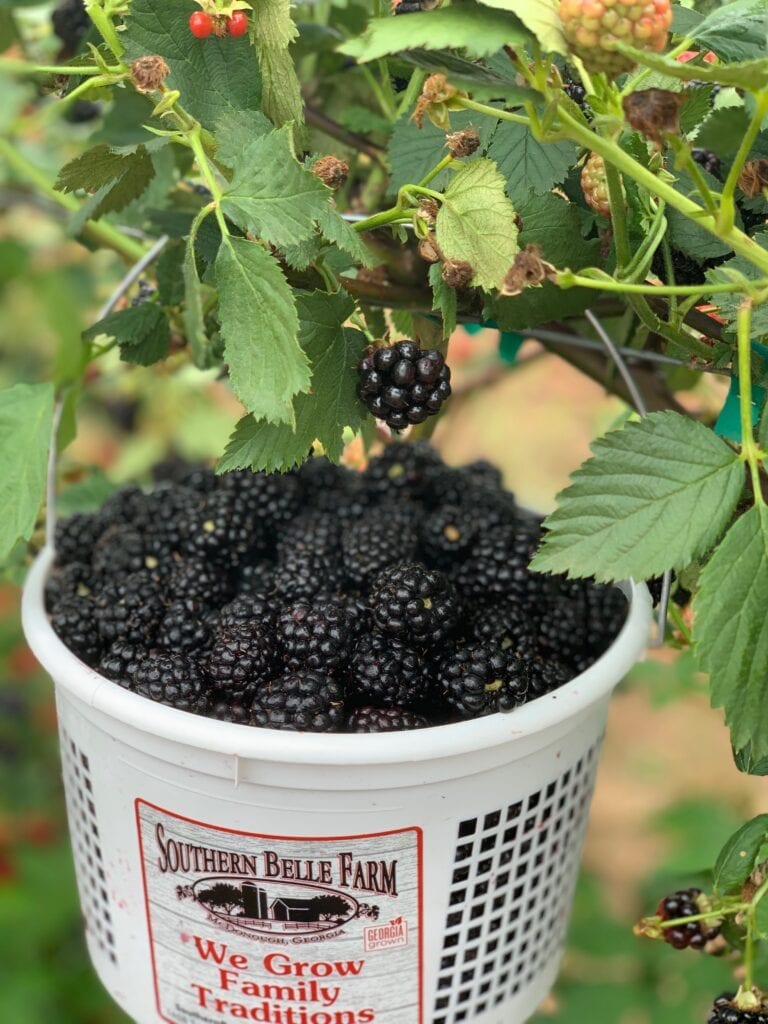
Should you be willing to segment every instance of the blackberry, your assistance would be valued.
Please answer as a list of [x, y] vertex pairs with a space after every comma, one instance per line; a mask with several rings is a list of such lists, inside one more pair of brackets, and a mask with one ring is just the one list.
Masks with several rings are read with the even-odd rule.
[[351, 621], [343, 604], [331, 599], [319, 599], [312, 603], [300, 602], [285, 607], [279, 615], [277, 623], [277, 634], [284, 664], [291, 670], [308, 669], [331, 675], [345, 662], [352, 640]]
[[188, 557], [174, 563], [167, 580], [167, 594], [169, 601], [190, 600], [202, 603], [211, 608], [218, 606], [231, 595], [231, 583], [227, 572], [212, 565], [204, 559], [195, 557]]
[[102, 641], [110, 644], [119, 639], [150, 646], [155, 637], [164, 609], [160, 585], [147, 571], [132, 574], [122, 580], [111, 581], [102, 589], [95, 602], [94, 615]]
[[381, 454], [371, 459], [368, 466], [362, 475], [362, 480], [366, 488], [377, 501], [387, 498], [400, 497], [419, 498], [429, 479], [431, 474], [443, 468], [443, 464], [438, 453], [427, 442], [394, 442], [389, 444]]
[[247, 470], [241, 470], [225, 474], [221, 479], [221, 487], [226, 491], [239, 495], [244, 501], [257, 523], [267, 535], [272, 536], [299, 513], [302, 503], [302, 490], [297, 473], [273, 473], [269, 474]]
[[52, 570], [47, 579], [45, 590], [46, 609], [51, 612], [61, 600], [68, 599], [76, 596], [85, 597], [91, 596], [93, 588], [92, 569], [83, 562], [72, 562], [67, 565]]
[[333, 511], [333, 504], [329, 503], [328, 498], [332, 501], [338, 493], [343, 491], [347, 482], [347, 478], [351, 471], [345, 467], [333, 463], [324, 456], [311, 456], [297, 469], [297, 477], [303, 491], [306, 502], [315, 508], [329, 511]]
[[249, 555], [257, 540], [255, 517], [247, 499], [233, 491], [215, 491], [200, 498], [196, 508], [181, 522], [181, 529], [184, 539], [182, 544], [183, 554], [206, 558], [211, 564], [223, 569], [233, 569], [246, 563]]
[[185, 526], [194, 516], [201, 498], [192, 490], [181, 487], [168, 485], [159, 487], [146, 497], [143, 522], [137, 524], [144, 536], [146, 552], [165, 564], [169, 563], [185, 551], [186, 535]]
[[152, 566], [155, 561], [151, 557], [148, 563], [143, 537], [135, 528], [129, 525], [114, 525], [107, 528], [97, 542], [93, 551], [92, 564], [95, 575], [101, 579], [125, 576]]
[[210, 651], [204, 664], [208, 676], [219, 690], [230, 701], [243, 702], [252, 698], [258, 687], [266, 683], [272, 676], [276, 660], [276, 649], [271, 629], [258, 621], [250, 620], [219, 628], [214, 635]]
[[[671, 582], [670, 596], [670, 600], [680, 607], [684, 607], [690, 602], [692, 595], [690, 591], [680, 585], [678, 581], [673, 578]], [[646, 584], [653, 600], [654, 606], [658, 605], [661, 599], [663, 583], [663, 577], [659, 576], [647, 580]]]
[[266, 626], [274, 625], [277, 613], [277, 608], [274, 599], [263, 593], [254, 592], [239, 595], [219, 610], [215, 617], [217, 628], [225, 627], [248, 621], [257, 621]]
[[400, 506], [376, 508], [363, 519], [348, 526], [342, 538], [343, 566], [346, 578], [357, 586], [367, 585], [381, 571], [396, 562], [412, 559], [416, 553], [418, 540], [413, 517]]
[[507, 653], [497, 641], [487, 641], [458, 648], [443, 664], [439, 679], [446, 700], [464, 718], [473, 718], [488, 715], [498, 711], [509, 711], [525, 702], [528, 698], [529, 678], [524, 661]]
[[720, 160], [716, 153], [700, 148], [693, 148], [691, 154], [694, 161], [715, 177], [718, 177], [720, 172]]
[[276, 593], [285, 601], [309, 600], [320, 592], [334, 589], [340, 580], [337, 566], [332, 560], [312, 550], [304, 549], [294, 549], [284, 555], [276, 570], [274, 584]]
[[762, 1009], [749, 1010], [738, 1008], [734, 1003], [735, 993], [730, 992], [722, 994], [715, 999], [712, 1010], [708, 1018], [708, 1024], [768, 1024], [768, 1012]]
[[539, 542], [537, 528], [526, 525], [502, 527], [490, 532], [482, 530], [468, 556], [454, 567], [451, 576], [465, 598], [486, 603], [495, 602], [500, 597], [511, 597], [523, 601], [529, 600], [536, 589], [540, 590], [542, 585], [539, 579], [534, 579], [528, 571], [528, 566]]
[[430, 721], [424, 716], [401, 707], [393, 707], [381, 708], [369, 706], [354, 709], [348, 718], [346, 725], [346, 731], [352, 733], [376, 733], [426, 728], [430, 726]]
[[194, 599], [176, 600], [168, 604], [159, 625], [156, 637], [157, 647], [172, 651], [198, 652], [205, 648], [211, 637], [211, 629], [206, 620], [207, 607]]
[[515, 512], [516, 508], [513, 496], [508, 492], [504, 491], [499, 471], [482, 459], [462, 467], [448, 466], [441, 462], [427, 468], [424, 477], [421, 496], [428, 507], [435, 508], [445, 504], [452, 505], [470, 505], [476, 509], [501, 502], [504, 508]]
[[447, 568], [467, 554], [475, 538], [477, 531], [477, 519], [471, 509], [456, 505], [446, 505], [437, 509], [425, 518], [421, 524], [419, 533], [421, 550], [427, 561], [440, 568]]
[[251, 705], [251, 724], [258, 727], [307, 732], [322, 732], [341, 731], [345, 720], [345, 698], [343, 685], [320, 673], [308, 671], [300, 674], [289, 674], [268, 683], [258, 691]]
[[591, 120], [593, 113], [592, 109], [586, 99], [587, 93], [585, 88], [581, 83], [573, 81], [566, 81], [563, 86], [563, 89], [566, 94], [581, 110], [588, 119]]
[[168, 483], [177, 485], [200, 494], [206, 494], [217, 489], [218, 479], [213, 469], [202, 464], [191, 464], [177, 457], [173, 457], [163, 463], [157, 464], [153, 469], [153, 478], [159, 483]]
[[140, 488], [131, 486], [119, 490], [110, 495], [104, 503], [100, 513], [105, 523], [110, 526], [138, 525], [145, 527], [149, 524], [148, 497]]
[[458, 594], [446, 576], [417, 562], [401, 562], [384, 570], [376, 579], [371, 589], [370, 606], [376, 627], [387, 634], [432, 644], [441, 642], [456, 626], [460, 610]]
[[63, 598], [57, 603], [50, 621], [55, 632], [69, 649], [88, 665], [93, 666], [98, 663], [103, 647], [101, 636], [94, 622], [94, 601], [90, 598], [77, 595]]
[[310, 549], [323, 556], [338, 559], [341, 545], [341, 524], [337, 516], [330, 513], [312, 511], [302, 514], [293, 520], [281, 531], [277, 543], [278, 559], [292, 550], [303, 549]]
[[467, 625], [467, 634], [471, 643], [492, 640], [498, 641], [505, 650], [520, 651], [528, 651], [536, 647], [537, 635], [537, 623], [530, 604], [525, 604], [513, 598], [506, 598], [489, 607], [481, 606], [470, 614]]
[[[720, 934], [720, 924], [710, 924], [704, 921], [692, 921], [684, 924], [677, 925], [663, 930], [664, 941], [678, 949], [690, 948], [700, 950], [710, 941]], [[700, 915], [703, 909], [700, 903], [701, 891], [698, 887], [678, 891], [660, 901], [656, 914], [664, 921], [668, 921]]]
[[241, 595], [260, 595], [270, 593], [274, 590], [275, 570], [274, 563], [265, 560], [250, 561], [239, 568], [235, 581], [236, 592]]
[[105, 522], [100, 513], [78, 513], [57, 522], [54, 535], [54, 543], [57, 565], [65, 565], [75, 562], [82, 562], [90, 559], [92, 551], [105, 529]]
[[414, 647], [399, 640], [371, 632], [360, 639], [350, 659], [348, 672], [350, 692], [350, 697], [360, 704], [386, 707], [409, 706], [420, 703], [429, 696], [431, 678], [428, 662]]
[[102, 112], [102, 108], [101, 104], [85, 100], [77, 100], [68, 107], [65, 115], [65, 119], [68, 123], [75, 124], [84, 124], [89, 123], [100, 117]]
[[62, 0], [52, 13], [51, 18], [54, 34], [68, 47], [75, 50], [89, 30], [91, 23], [85, 8], [84, 0]]
[[569, 667], [558, 658], [538, 652], [525, 652], [515, 652], [513, 657], [517, 664], [517, 671], [525, 671], [528, 676], [528, 699], [533, 700], [554, 691], [570, 681], [574, 673]]
[[209, 709], [208, 686], [201, 670], [192, 659], [182, 653], [154, 653], [141, 660], [134, 671], [135, 690], [140, 695], [182, 711], [205, 715]]
[[241, 703], [235, 702], [230, 702], [225, 699], [220, 700], [215, 700], [211, 708], [209, 715], [212, 719], [237, 724], [249, 724], [250, 712], [249, 708]]
[[423, 423], [430, 415], [436, 415], [451, 394], [450, 378], [451, 374], [442, 354], [436, 350], [422, 350], [415, 342], [401, 341], [390, 347], [368, 352], [358, 364], [358, 397], [371, 413], [388, 424], [392, 430], [399, 431], [413, 424]]
[[114, 642], [102, 656], [97, 670], [103, 675], [127, 689], [134, 689], [134, 678], [137, 666], [148, 654], [145, 648], [137, 644], [121, 640]]

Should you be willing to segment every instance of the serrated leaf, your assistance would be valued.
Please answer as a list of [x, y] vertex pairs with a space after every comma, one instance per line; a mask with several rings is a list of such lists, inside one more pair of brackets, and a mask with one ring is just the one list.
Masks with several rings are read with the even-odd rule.
[[166, 245], [155, 264], [155, 269], [160, 303], [165, 306], [178, 306], [183, 302], [185, 290], [183, 274], [183, 264], [185, 249], [184, 243], [180, 240], [174, 240]]
[[756, 760], [753, 755], [751, 744], [738, 750], [733, 750], [734, 762], [738, 770], [746, 774], [757, 776], [764, 776], [768, 775], [768, 757], [764, 757]]
[[768, 2], [764, 0], [737, 0], [733, 3], [727, 3], [710, 13], [693, 31], [692, 36], [704, 49], [713, 50], [723, 61], [736, 62], [764, 56], [768, 39]]
[[[751, 280], [763, 279], [765, 275], [748, 260], [740, 255], [728, 260], [717, 267], [707, 270], [706, 275], [707, 282], [715, 284], [732, 282], [734, 279], [729, 272], [736, 272]], [[733, 333], [733, 326], [741, 299], [739, 293], [716, 293], [710, 298], [721, 317], [729, 322], [729, 333]], [[768, 306], [763, 303], [754, 307], [751, 322], [752, 338], [757, 338], [768, 332]], [[768, 232], [759, 232], [753, 236], [753, 240], [764, 249], [768, 249]]]
[[259, 110], [229, 111], [218, 120], [216, 128], [216, 159], [231, 169], [237, 162], [242, 160], [246, 149], [255, 138], [271, 133], [274, 129], [268, 118]]
[[297, 136], [301, 138], [304, 116], [300, 85], [289, 48], [299, 34], [292, 18], [290, 0], [261, 0], [253, 5], [252, 20], [252, 33], [256, 48], [263, 81], [263, 110], [276, 126], [291, 124], [297, 126]]
[[0, 391], [0, 506], [4, 510], [0, 522], [0, 563], [4, 561], [18, 542], [28, 540], [33, 531], [45, 490], [48, 452], [50, 447], [54, 406], [54, 389], [51, 383], [19, 384]]
[[317, 220], [318, 227], [325, 239], [350, 257], [352, 263], [367, 267], [375, 266], [377, 262], [376, 258], [366, 245], [358, 232], [348, 223], [343, 219], [334, 206], [328, 204], [321, 212]]
[[506, 180], [506, 193], [515, 201], [527, 198], [531, 189], [539, 195], [549, 192], [554, 185], [562, 183], [577, 159], [577, 150], [574, 144], [566, 140], [554, 143], [539, 143], [526, 126], [502, 121], [494, 134], [487, 152], [488, 158], [494, 160]]
[[306, 355], [312, 362], [312, 392], [295, 398], [295, 430], [284, 424], [274, 425], [249, 415], [239, 422], [219, 465], [219, 472], [248, 467], [265, 471], [285, 470], [304, 461], [314, 440], [320, 440], [328, 457], [337, 462], [343, 451], [343, 433], [346, 426], [357, 430], [366, 413], [356, 396], [356, 366], [368, 341], [361, 332], [342, 327], [354, 308], [354, 303], [344, 291], [332, 295], [322, 292], [297, 294], [297, 307], [300, 319], [300, 341]]
[[694, 649], [702, 669], [710, 672], [711, 705], [724, 708], [733, 746], [737, 749], [751, 745], [753, 757], [758, 760], [768, 756], [768, 621], [765, 610], [768, 599], [768, 510], [761, 505], [751, 508], [733, 524], [702, 572], [699, 589], [694, 600], [696, 628]]
[[298, 163], [294, 155], [291, 128], [286, 127], [253, 140], [233, 166], [233, 178], [222, 199], [222, 208], [226, 215], [242, 228], [277, 245], [294, 245], [311, 236], [315, 230], [315, 223], [329, 207], [331, 192], [313, 173]]
[[757, 865], [757, 858], [761, 848], [768, 839], [768, 814], [761, 814], [752, 819], [741, 827], [726, 841], [717, 858], [713, 871], [714, 890], [717, 895], [722, 896], [737, 894]]
[[[674, 209], [668, 208], [667, 213], [668, 227], [668, 237], [671, 245], [697, 261], [701, 261], [725, 255], [731, 251], [727, 244], [692, 220]], [[673, 185], [680, 194], [689, 196], [694, 193], [694, 182], [686, 173], [679, 173], [678, 179]], [[721, 183], [701, 167], [700, 173], [713, 191], [722, 188]]]
[[437, 243], [447, 259], [466, 260], [472, 265], [474, 271], [473, 284], [489, 289], [499, 286], [513, 262], [518, 250], [515, 211], [504, 191], [504, 180], [495, 162], [480, 157], [463, 165], [447, 186], [436, 222]]
[[231, 236], [224, 241], [216, 258], [215, 271], [219, 294], [219, 317], [231, 382], [234, 390], [249, 412], [270, 422], [294, 424], [293, 399], [296, 394], [307, 390], [310, 382], [309, 362], [298, 341], [298, 319], [293, 294], [275, 259], [257, 244]]
[[647, 579], [674, 568], [682, 568], [708, 552], [720, 537], [742, 492], [744, 480], [743, 464], [734, 451], [707, 427], [674, 412], [658, 412], [607, 434], [592, 444], [593, 455], [573, 474], [571, 484], [558, 497], [558, 508], [545, 520], [546, 536], [531, 566], [541, 572], [566, 572], [572, 577], [595, 576], [600, 583], [628, 578]]
[[239, 38], [212, 36], [204, 40], [196, 39], [189, 30], [188, 21], [192, 8], [187, 0], [132, 0], [121, 38], [125, 45], [127, 58], [131, 60], [147, 54], [158, 54], [165, 59], [171, 70], [166, 87], [181, 91], [183, 106], [207, 128], [213, 129], [217, 121], [226, 113], [245, 109], [259, 110], [261, 102], [261, 78], [255, 56], [247, 37]]
[[119, 211], [143, 193], [155, 175], [155, 166], [145, 146], [140, 144], [134, 153], [118, 153], [105, 144], [99, 144], [65, 165], [61, 170], [54, 187], [59, 191], [67, 193], [82, 189], [96, 194], [96, 198], [88, 206], [86, 219], [97, 219], [105, 213]]
[[121, 358], [126, 362], [148, 366], [167, 356], [170, 337], [168, 321], [161, 307], [151, 302], [146, 302], [108, 315], [84, 332], [84, 337], [91, 339], [103, 335], [113, 338], [119, 342]]
[[363, 35], [345, 42], [337, 49], [343, 54], [354, 57], [363, 63], [415, 48], [431, 50], [452, 48], [465, 50], [470, 57], [483, 57], [492, 54], [506, 45], [522, 45], [531, 38], [519, 19], [508, 12], [491, 10], [471, 0], [466, 0], [459, 6], [453, 6], [428, 12], [411, 14], [406, 18], [376, 18], [371, 21]]
[[510, 69], [510, 75], [503, 74], [497, 69], [478, 62], [465, 59], [453, 52], [446, 50], [429, 51], [418, 48], [400, 52], [397, 56], [404, 61], [431, 73], [440, 72], [446, 74], [452, 84], [458, 88], [471, 91], [474, 99], [489, 98], [494, 99], [503, 98], [506, 104], [512, 106], [527, 101], [536, 102], [539, 96], [531, 90], [520, 86], [515, 79], [512, 66], [505, 54], [504, 72]]
[[484, 5], [514, 13], [536, 38], [545, 52], [564, 54], [569, 52], [562, 28], [558, 0], [480, 0]]
[[[446, 133], [426, 119], [421, 129], [414, 123], [409, 114], [405, 114], [395, 124], [389, 144], [388, 151], [391, 174], [388, 190], [393, 195], [405, 184], [417, 184], [446, 154]], [[472, 128], [477, 131], [481, 141], [480, 148], [481, 153], [486, 149], [499, 123], [470, 111], [451, 112], [451, 130], [456, 131]], [[440, 189], [447, 183], [452, 173], [446, 169], [429, 183], [431, 188]]]
[[446, 284], [442, 276], [442, 263], [431, 264], [429, 271], [429, 279], [433, 293], [434, 309], [439, 310], [443, 321], [443, 333], [447, 338], [456, 329], [457, 303], [457, 297], [455, 289]]

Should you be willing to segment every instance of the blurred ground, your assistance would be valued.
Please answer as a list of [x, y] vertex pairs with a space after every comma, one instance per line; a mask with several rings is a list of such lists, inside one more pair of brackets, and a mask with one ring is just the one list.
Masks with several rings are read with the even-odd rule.
[[[689, 1024], [704, 1020], [713, 995], [729, 985], [729, 965], [633, 938], [631, 922], [676, 885], [693, 883], [735, 825], [762, 807], [762, 782], [737, 774], [719, 713], [711, 711], [689, 658], [666, 652], [639, 666], [614, 700], [585, 854], [585, 865], [561, 982], [540, 1019], [558, 1024]], [[20, 638], [17, 614], [18, 591], [7, 585], [0, 593], [0, 1018], [22, 1024], [116, 1024], [124, 1020], [95, 983], [84, 956], [59, 788], [54, 717], [49, 685], [37, 671]], [[622, 417], [624, 406], [556, 358], [536, 355], [536, 346], [524, 346], [521, 363], [480, 392], [461, 393], [469, 380], [497, 373], [495, 333], [454, 338], [451, 361], [458, 367], [458, 395], [434, 439], [449, 461], [456, 463], [483, 456], [497, 462], [522, 503], [546, 511], [571, 471], [588, 453], [589, 440]], [[71, 486], [61, 499], [64, 509], [79, 489], [98, 487], [101, 472], [117, 483], [140, 476], [170, 449], [195, 459], [219, 452], [239, 411], [224, 385], [187, 369], [174, 376], [162, 369], [126, 371], [107, 359], [92, 377], [80, 411], [80, 436], [64, 455], [63, 468]], [[2, 306], [0, 385], [49, 374], [57, 346], [70, 350], [115, 282], [116, 267], [107, 256], [87, 257], [39, 212], [19, 204], [0, 226], [0, 299]], [[689, 406], [714, 409], [723, 396], [712, 382], [685, 396]]]

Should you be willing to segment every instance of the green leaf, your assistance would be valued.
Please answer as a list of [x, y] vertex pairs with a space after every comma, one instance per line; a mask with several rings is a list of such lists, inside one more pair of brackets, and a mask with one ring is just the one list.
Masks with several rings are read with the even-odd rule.
[[731, 63], [765, 56], [768, 33], [768, 3], [764, 0], [737, 0], [733, 3], [727, 3], [710, 13], [695, 29], [692, 36], [703, 48], [712, 50], [723, 60]]
[[470, 91], [475, 99], [502, 97], [510, 105], [518, 104], [528, 100], [536, 103], [537, 95], [531, 90], [520, 86], [515, 79], [512, 66], [504, 53], [504, 73], [509, 68], [510, 74], [501, 73], [497, 68], [488, 67], [476, 61], [469, 61], [448, 50], [439, 50], [432, 52], [418, 48], [400, 52], [398, 56], [401, 60], [431, 73], [440, 72], [446, 74], [452, 84], [458, 88]]
[[[203, 40], [196, 39], [189, 31], [188, 20], [192, 8], [187, 0], [132, 0], [126, 22], [126, 30], [120, 37], [126, 47], [126, 56], [130, 60], [149, 54], [158, 54], [165, 59], [172, 71], [166, 83], [168, 88], [180, 90], [184, 107], [207, 128], [213, 129], [217, 121], [226, 113], [245, 109], [258, 110], [261, 104], [261, 78], [255, 56], [247, 37], [239, 38], [212, 36]], [[267, 0], [260, 0], [259, 7]]]
[[108, 315], [84, 332], [84, 337], [91, 339], [104, 335], [115, 339], [119, 342], [121, 358], [126, 362], [147, 366], [167, 357], [170, 335], [168, 321], [161, 307], [150, 301]]
[[577, 159], [576, 145], [566, 140], [554, 143], [542, 143], [537, 141], [526, 126], [503, 121], [498, 126], [487, 152], [488, 158], [495, 161], [506, 180], [506, 193], [515, 201], [527, 198], [531, 189], [539, 195], [549, 192], [554, 185], [562, 183]]
[[714, 110], [702, 125], [696, 137], [696, 144], [702, 148], [712, 149], [713, 146], [717, 146], [717, 152], [721, 159], [726, 159], [735, 156], [749, 124], [749, 116], [743, 107], [729, 107]]
[[714, 868], [714, 890], [717, 895], [722, 896], [737, 894], [757, 865], [757, 858], [762, 846], [768, 841], [768, 814], [761, 814], [752, 819], [736, 831], [725, 843], [718, 856]]
[[298, 127], [297, 137], [301, 139], [304, 116], [300, 85], [289, 48], [298, 36], [298, 30], [292, 21], [290, 0], [261, 0], [253, 6], [252, 19], [252, 35], [256, 46], [263, 83], [263, 110], [276, 126], [292, 124]]
[[195, 251], [194, 237], [187, 241], [182, 269], [184, 285], [184, 308], [182, 317], [188, 343], [194, 364], [199, 368], [207, 368], [210, 364], [209, 343], [205, 328], [203, 305], [202, 286], [198, 275]]
[[[520, 247], [534, 243], [541, 249], [543, 258], [558, 266], [566, 261], [570, 269], [575, 270], [600, 263], [600, 244], [598, 239], [585, 240], [582, 236], [582, 224], [578, 208], [555, 193], [548, 193], [540, 197], [530, 194], [527, 200], [515, 204], [523, 225], [519, 239]], [[582, 288], [564, 290], [547, 281], [542, 287], [525, 290], [520, 296], [496, 299], [493, 305], [495, 318], [502, 329], [517, 330], [550, 321], [580, 314], [595, 300], [595, 291]]]
[[558, 497], [558, 508], [545, 521], [547, 533], [531, 567], [542, 572], [566, 572], [573, 577], [595, 576], [601, 583], [626, 578], [647, 579], [671, 568], [682, 568], [709, 551], [721, 535], [742, 492], [744, 480], [743, 464], [733, 450], [705, 426], [674, 412], [658, 412], [606, 435], [592, 443], [593, 456], [573, 474], [572, 483]]
[[378, 262], [375, 256], [368, 248], [357, 231], [348, 223], [341, 216], [333, 205], [329, 204], [323, 208], [317, 222], [318, 227], [325, 239], [350, 256], [352, 263], [368, 267], [375, 266]]
[[569, 52], [562, 28], [562, 24], [559, 14], [559, 0], [480, 0], [484, 5], [514, 13], [530, 32], [534, 34], [545, 52], [565, 55]]
[[328, 209], [332, 193], [313, 173], [298, 163], [294, 155], [291, 128], [286, 127], [253, 140], [233, 166], [233, 178], [222, 199], [222, 209], [227, 216], [242, 228], [277, 245], [294, 245], [314, 234], [316, 221]]
[[[668, 236], [671, 245], [698, 261], [724, 256], [731, 251], [728, 245], [719, 240], [715, 235], [707, 231], [693, 220], [671, 208], [667, 208]], [[673, 187], [682, 195], [689, 195], [693, 192], [694, 186], [692, 179], [682, 172]], [[702, 167], [700, 172], [711, 188], [716, 191], [723, 185]]]
[[531, 38], [518, 18], [507, 12], [489, 10], [471, 0], [466, 0], [459, 6], [453, 6], [423, 13], [417, 13], [401, 18], [379, 18], [371, 20], [364, 34], [339, 46], [339, 52], [356, 58], [362, 63], [416, 48], [423, 48], [429, 50], [462, 48], [471, 57], [484, 57], [492, 54], [506, 45], [522, 45]]
[[746, 746], [739, 750], [733, 750], [734, 763], [737, 765], [738, 770], [746, 774], [757, 776], [764, 776], [768, 775], [768, 757], [757, 759], [753, 756], [751, 743]]
[[0, 506], [4, 509], [0, 520], [0, 562], [4, 561], [18, 542], [28, 540], [34, 529], [38, 513], [45, 491], [47, 462], [51, 439], [54, 407], [54, 389], [51, 383], [19, 384], [0, 392]]
[[245, 151], [255, 138], [273, 132], [273, 126], [266, 116], [258, 110], [244, 110], [240, 111], [230, 111], [218, 120], [216, 128], [216, 159], [229, 168], [233, 168], [238, 161], [242, 161]]
[[97, 219], [106, 212], [117, 212], [143, 193], [155, 175], [155, 168], [145, 145], [140, 145], [135, 152], [118, 153], [105, 144], [99, 144], [62, 167], [54, 187], [59, 191], [70, 193], [80, 189], [99, 194], [98, 201], [89, 208], [88, 218]]
[[294, 424], [293, 396], [309, 388], [310, 373], [308, 360], [298, 341], [298, 320], [293, 294], [274, 258], [256, 243], [230, 237], [221, 246], [214, 266], [219, 294], [219, 317], [232, 386], [248, 411], [270, 422]]
[[671, 57], [646, 51], [639, 50], [622, 43], [617, 43], [615, 48], [643, 66], [671, 77], [687, 81], [699, 81], [737, 87], [753, 91], [763, 88], [768, 84], [768, 59], [764, 58], [736, 63], [698, 64], [694, 65], [680, 62]]
[[[732, 272], [736, 272], [751, 280], [761, 279], [766, 275], [743, 256], [736, 256], [717, 267], [706, 271], [706, 280], [714, 284], [733, 281]], [[735, 333], [735, 321], [740, 299], [739, 293], [717, 293], [710, 298], [722, 317], [729, 322], [728, 333]], [[760, 337], [768, 332], [768, 306], [764, 302], [754, 308], [751, 324], [752, 337]], [[753, 240], [764, 249], [768, 248], [768, 232], [759, 232], [753, 236]]]
[[180, 240], [174, 240], [166, 245], [155, 264], [159, 300], [162, 306], [180, 306], [184, 299], [185, 287], [183, 272], [183, 263], [185, 251], [185, 244]]
[[483, 158], [478, 158], [463, 165], [447, 187], [436, 222], [437, 242], [446, 258], [469, 261], [474, 271], [473, 283], [479, 287], [492, 288], [500, 286], [518, 251], [517, 236], [518, 232], [514, 208], [505, 194], [503, 177], [494, 162]]
[[440, 311], [443, 321], [443, 333], [447, 338], [456, 329], [457, 303], [457, 297], [455, 289], [446, 284], [442, 277], [442, 265], [438, 263], [431, 265], [429, 269], [429, 280], [433, 290], [434, 308]]
[[[392, 174], [388, 190], [393, 195], [405, 184], [417, 184], [446, 154], [446, 133], [427, 119], [420, 129], [406, 113], [395, 124], [389, 144], [388, 155]], [[486, 149], [499, 123], [470, 111], [451, 112], [451, 129], [457, 131], [474, 127], [481, 139], [480, 153]], [[451, 172], [446, 169], [429, 184], [434, 189], [442, 189], [451, 177]]]
[[713, 707], [723, 707], [735, 750], [751, 745], [753, 758], [759, 761], [768, 755], [768, 621], [765, 611], [768, 594], [768, 510], [762, 505], [753, 507], [736, 520], [702, 572], [694, 604], [696, 619], [695, 651], [701, 668], [710, 673], [711, 700]]
[[314, 440], [320, 440], [329, 458], [337, 462], [343, 451], [343, 433], [346, 426], [356, 431], [366, 414], [356, 395], [356, 366], [368, 341], [360, 331], [343, 328], [343, 324], [354, 309], [354, 303], [344, 291], [332, 295], [322, 292], [298, 293], [297, 304], [300, 321], [300, 343], [313, 368], [311, 393], [298, 395], [295, 401], [295, 430], [284, 424], [276, 425], [248, 416], [239, 422], [219, 465], [220, 471], [249, 467], [265, 471], [285, 470], [304, 461]]

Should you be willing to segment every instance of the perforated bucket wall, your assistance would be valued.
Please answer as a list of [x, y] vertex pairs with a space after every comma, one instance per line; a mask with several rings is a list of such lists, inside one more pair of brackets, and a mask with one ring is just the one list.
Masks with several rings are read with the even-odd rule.
[[[81, 664], [54, 635], [42, 606], [45, 560], [32, 571], [24, 599], [24, 625], [31, 647], [55, 679], [64, 777], [73, 850], [90, 957], [106, 988], [136, 1024], [231, 1024], [235, 1019], [282, 1024], [520, 1024], [534, 1013], [557, 973], [611, 689], [640, 653], [648, 627], [649, 603], [636, 588], [626, 630], [594, 671], [512, 714], [444, 728], [374, 737], [291, 735], [212, 722], [156, 705], [121, 689]], [[339, 992], [323, 997], [320, 984], [336, 962], [360, 965], [336, 978]], [[240, 903], [217, 911], [209, 895], [219, 882], [236, 890]], [[303, 963], [305, 975], [276, 976], [267, 964]], [[319, 895], [326, 910], [309, 911]]]

